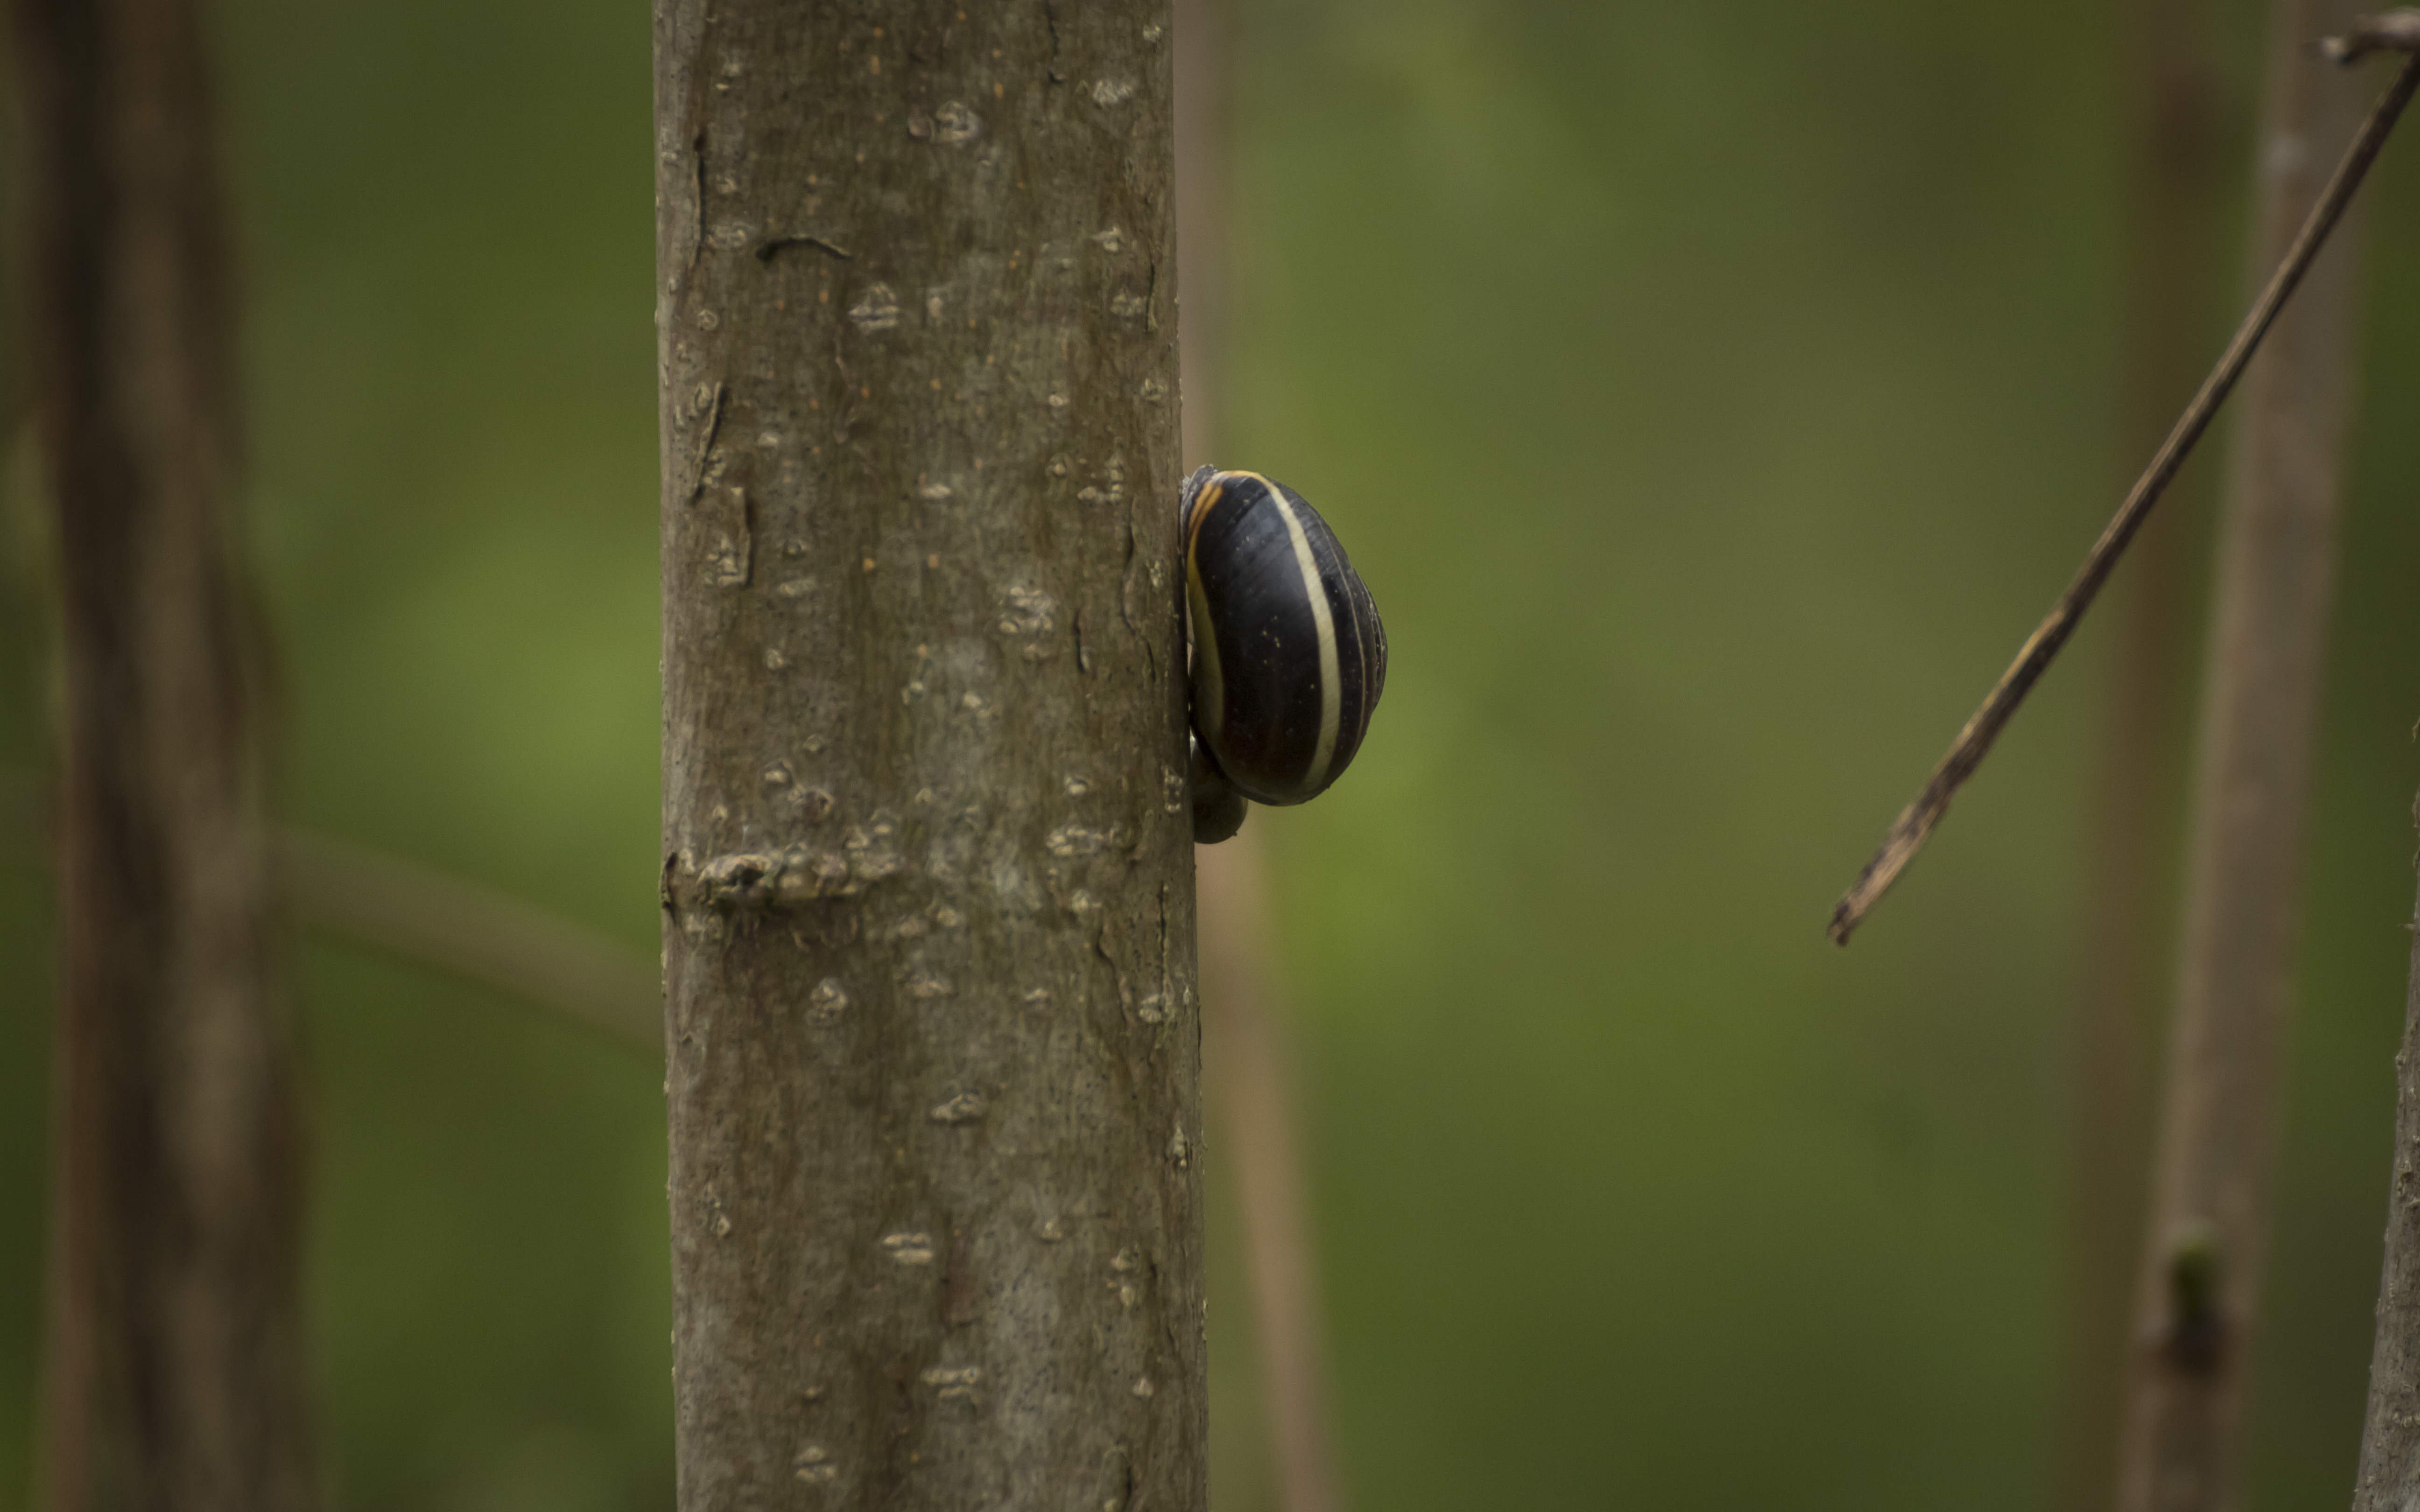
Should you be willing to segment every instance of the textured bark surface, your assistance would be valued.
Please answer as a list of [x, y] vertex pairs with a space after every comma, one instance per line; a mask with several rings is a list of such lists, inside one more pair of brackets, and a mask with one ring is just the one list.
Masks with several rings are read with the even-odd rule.
[[681, 1506], [1201, 1507], [1205, 1500], [1197, 1011], [1174, 520], [1177, 412], [1169, 19], [1156, 4], [1014, 8], [673, 0], [656, 11], [665, 649], [665, 928], [676, 1403]]
[[[2236, 1505], [2251, 1337], [2262, 1264], [2321, 664], [2335, 561], [2340, 464], [2350, 397], [2354, 284], [2360, 213], [2356, 205], [2273, 329], [2238, 393], [2189, 844], [2186, 918], [2148, 1236], [2136, 1290], [2136, 1350], [2121, 1453], [2119, 1505], [2133, 1512]], [[2278, 0], [2270, 18], [2268, 82], [2256, 156], [2255, 278], [2268, 277], [2381, 82], [2369, 70], [2348, 74], [2315, 56], [2314, 40], [2342, 31], [2357, 8], [2341, 0]]]
[[[2397, 1103], [2389, 1205], [2365, 1427], [2353, 1506], [2354, 1512], [2402, 1512], [2420, 1499], [2420, 903], [2415, 903], [2414, 934], [2404, 1035], [2397, 1057]], [[2420, 803], [2415, 803], [2414, 821], [2420, 823]]]
[[41, 1504], [54, 1512], [128, 1507], [280, 1512], [313, 1504], [297, 1301], [300, 1162], [290, 1048], [271, 980], [265, 856], [256, 821], [258, 685], [229, 548], [236, 429], [228, 266], [199, 22], [187, 0], [15, 0], [17, 81], [28, 130], [38, 417], [57, 516], [66, 752], [60, 804], [61, 967]]

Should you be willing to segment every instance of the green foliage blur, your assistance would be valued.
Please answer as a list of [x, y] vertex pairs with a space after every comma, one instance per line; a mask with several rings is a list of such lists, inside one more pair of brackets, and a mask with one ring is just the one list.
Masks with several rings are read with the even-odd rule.
[[[1359, 1506], [2032, 1507], [2051, 1494], [2069, 1070], [2101, 637], [2089, 623], [1917, 865], [1846, 954], [1823, 940], [1828, 905], [2069, 574], [2141, 460], [2117, 444], [2118, 8], [2064, 0], [2037, 7], [1598, 5], [1580, 0], [1241, 0], [1235, 60], [1237, 310], [1222, 398], [1232, 455], [1296, 486], [1336, 524], [1385, 610], [1392, 650], [1388, 698], [1352, 777], [1311, 809], [1255, 815], [1273, 844], [1347, 1477]], [[653, 952], [659, 711], [647, 15], [547, 0], [358, 6], [227, 0], [221, 54], [247, 268], [252, 546], [284, 661], [283, 817], [510, 890]], [[604, 1511], [671, 1504], [669, 1304], [659, 1073], [631, 1053], [449, 977], [304, 934], [292, 950], [318, 1140], [310, 1295], [329, 1472], [340, 1508]], [[2251, 1473], [2254, 1506], [2326, 1504], [2350, 1491], [2366, 1365], [2412, 904], [2420, 659], [2420, 140], [2404, 139], [2372, 179], [2363, 389], [2325, 729]], [[43, 1202], [49, 909], [40, 868], [11, 855], [0, 875], [0, 1508], [29, 1484]], [[0, 586], [0, 764], [46, 761], [42, 564], [19, 457]], [[1214, 1288], [1216, 1494], [1227, 1512], [1268, 1504], [1231, 1219], [1220, 1197]], [[2215, 41], [2233, 162], [2247, 158], [2257, 15], [2235, 0]], [[2231, 239], [2209, 339], [2214, 355], [2241, 294]]]

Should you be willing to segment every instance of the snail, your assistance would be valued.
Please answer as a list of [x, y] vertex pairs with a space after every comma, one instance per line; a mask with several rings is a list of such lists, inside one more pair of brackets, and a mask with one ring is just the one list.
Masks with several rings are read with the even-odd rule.
[[1241, 825], [1249, 799], [1278, 806], [1306, 802], [1334, 783], [1359, 748], [1384, 686], [1387, 650], [1384, 631], [1370, 594], [1328, 525], [1298, 493], [1258, 473], [1202, 468], [1186, 483], [1180, 501], [1191, 655], [1192, 783], [1195, 838], [1201, 844], [1224, 841]]

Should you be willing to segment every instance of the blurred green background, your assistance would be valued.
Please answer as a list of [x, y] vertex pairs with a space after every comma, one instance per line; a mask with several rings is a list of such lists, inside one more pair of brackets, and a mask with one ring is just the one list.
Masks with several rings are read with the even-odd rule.
[[[2062, 582], [2137, 465], [2117, 435], [2122, 97], [2116, 8], [2070, 0], [2015, 9], [1860, 0], [1823, 7], [1238, 0], [1234, 325], [1222, 399], [1231, 455], [1295, 485], [1339, 527], [1385, 610], [1393, 652], [1387, 702], [1353, 778], [1315, 808], [1259, 817], [1273, 848], [1347, 1478], [1359, 1506], [2039, 1507], [2052, 1493], [2067, 1119], [2101, 627], [2089, 624], [1911, 875], [1846, 954], [1822, 938], [1831, 902]], [[522, 895], [653, 953], [658, 708], [648, 39], [644, 9], [530, 0], [340, 6], [231, 0], [221, 56], [250, 281], [251, 536], [285, 662], [284, 816]], [[293, 950], [318, 1142], [310, 1293], [331, 1475], [345, 1509], [636, 1509], [672, 1503], [659, 1078], [630, 1053], [447, 977], [305, 935]], [[2358, 1443], [2412, 906], [2420, 593], [2420, 142], [2400, 141], [2373, 179], [2363, 388], [2325, 728], [2251, 1479], [2257, 1507], [2340, 1503]], [[0, 877], [0, 1507], [28, 1485], [42, 1200], [49, 916], [39, 868], [11, 856]], [[1225, 1198], [1214, 1280], [1216, 1495], [1226, 1512], [1264, 1505], [1264, 1459]], [[41, 764], [40, 567], [18, 469], [0, 637], [0, 764]], [[2213, 27], [2230, 179], [2247, 156], [2257, 8], [2227, 4]], [[2230, 231], [2210, 334], [2214, 353], [2242, 286]]]

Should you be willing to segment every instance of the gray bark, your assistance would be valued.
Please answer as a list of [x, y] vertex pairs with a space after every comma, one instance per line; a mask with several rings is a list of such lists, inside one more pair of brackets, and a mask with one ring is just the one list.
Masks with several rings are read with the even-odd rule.
[[290, 1512], [317, 1502], [307, 1434], [298, 1295], [302, 1163], [290, 1040], [276, 989], [258, 816], [260, 691], [249, 608], [231, 545], [237, 441], [229, 267], [200, 21], [188, 0], [15, 0], [15, 66], [27, 131], [38, 421], [56, 519], [65, 753], [59, 805], [61, 941], [40, 1504], [52, 1512], [126, 1507]]
[[[2334, 580], [2342, 444], [2350, 403], [2355, 270], [2361, 212], [2356, 205], [2317, 261], [2243, 379], [2230, 461], [2189, 847], [2188, 898], [2150, 1215], [2136, 1295], [2137, 1335], [2119, 1476], [2119, 1505], [2131, 1512], [2227, 1508], [2236, 1505], [2251, 1342], [2269, 1220], [2269, 1192], [2325, 630]], [[2375, 82], [2337, 70], [2315, 55], [2316, 39], [2341, 31], [2355, 8], [2342, 0], [2278, 0], [2269, 26], [2270, 72], [2256, 155], [2255, 276], [2267, 278], [2372, 99]]]
[[1176, 332], [1168, 14], [1158, 4], [1016, 8], [664, 0], [656, 15], [665, 712], [665, 941], [676, 1417], [681, 1506], [1199, 1507], [1206, 1504], [1196, 986], [1175, 528]]
[[[2415, 903], [2414, 936], [2404, 1036], [2397, 1057], [2397, 1102], [2389, 1206], [2365, 1427], [2353, 1504], [2354, 1512], [2402, 1512], [2420, 1498], [2420, 903]], [[2420, 822], [2420, 803], [2415, 803], [2414, 819]]]

